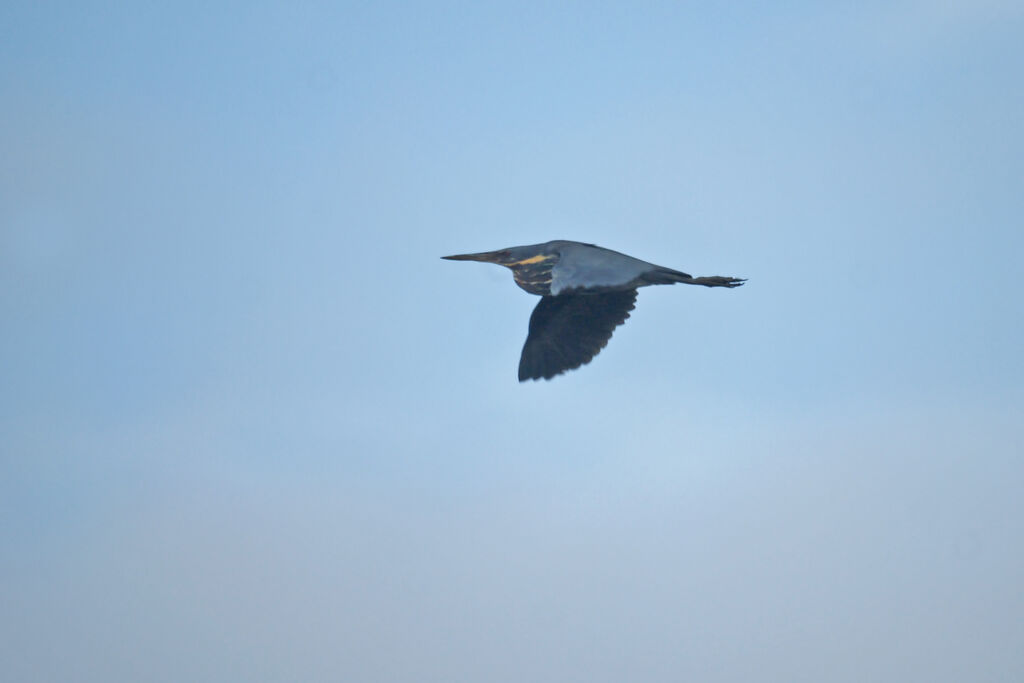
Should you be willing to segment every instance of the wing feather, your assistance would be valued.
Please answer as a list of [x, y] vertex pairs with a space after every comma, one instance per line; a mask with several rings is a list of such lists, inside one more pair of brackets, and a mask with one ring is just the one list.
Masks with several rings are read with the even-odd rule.
[[617, 326], [625, 322], [634, 306], [637, 294], [635, 289], [589, 294], [567, 294], [559, 296], [543, 296], [531, 315], [528, 336], [523, 348], [519, 368], [519, 380], [547, 379], [590, 362], [607, 344]]

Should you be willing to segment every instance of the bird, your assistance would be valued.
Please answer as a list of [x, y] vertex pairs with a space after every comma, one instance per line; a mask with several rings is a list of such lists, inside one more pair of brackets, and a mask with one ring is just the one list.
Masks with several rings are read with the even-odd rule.
[[522, 350], [518, 372], [519, 381], [549, 379], [588, 363], [606, 346], [616, 327], [624, 323], [635, 306], [638, 288], [653, 285], [685, 284], [731, 288], [741, 286], [746, 280], [742, 278], [717, 276], [695, 277], [680, 271], [656, 265], [597, 245], [567, 240], [553, 240], [546, 243], [505, 248], [494, 251], [443, 256], [445, 260], [493, 263], [511, 269], [516, 284], [527, 292], [541, 297], [530, 317], [528, 335]]

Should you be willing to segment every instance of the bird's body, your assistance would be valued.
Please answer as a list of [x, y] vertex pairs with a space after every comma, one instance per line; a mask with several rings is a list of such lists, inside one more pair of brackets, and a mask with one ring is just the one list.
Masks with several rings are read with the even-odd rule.
[[520, 360], [519, 380], [550, 378], [589, 362], [607, 343], [616, 327], [625, 321], [634, 307], [637, 288], [650, 285], [683, 283], [717, 287], [735, 287], [744, 283], [742, 279], [718, 276], [695, 278], [686, 273], [652, 264], [596, 245], [564, 240], [556, 240], [547, 243], [509, 248], [497, 251], [442, 257], [451, 260], [469, 260], [493, 263], [509, 267], [518, 286], [528, 292], [542, 297], [531, 317], [528, 337]]

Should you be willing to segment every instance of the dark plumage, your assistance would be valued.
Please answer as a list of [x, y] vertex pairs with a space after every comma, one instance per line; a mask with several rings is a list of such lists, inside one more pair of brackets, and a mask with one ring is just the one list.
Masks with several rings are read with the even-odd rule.
[[542, 244], [516, 247], [496, 251], [441, 257], [450, 260], [469, 260], [499, 264], [510, 268], [517, 284], [525, 290], [542, 297], [531, 316], [528, 335], [520, 359], [519, 380], [550, 378], [588, 363], [607, 343], [616, 327], [626, 321], [634, 307], [638, 287], [679, 283], [731, 288], [743, 285], [744, 279], [718, 276], [694, 278], [689, 274], [655, 265], [596, 245], [562, 240]]

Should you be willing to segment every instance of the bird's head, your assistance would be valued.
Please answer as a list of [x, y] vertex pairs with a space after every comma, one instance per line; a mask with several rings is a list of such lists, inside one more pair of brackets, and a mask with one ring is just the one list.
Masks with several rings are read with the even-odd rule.
[[456, 255], [441, 257], [444, 259], [462, 261], [475, 261], [498, 264], [511, 268], [532, 264], [548, 259], [551, 255], [544, 249], [544, 245], [529, 245], [509, 248], [488, 252]]

